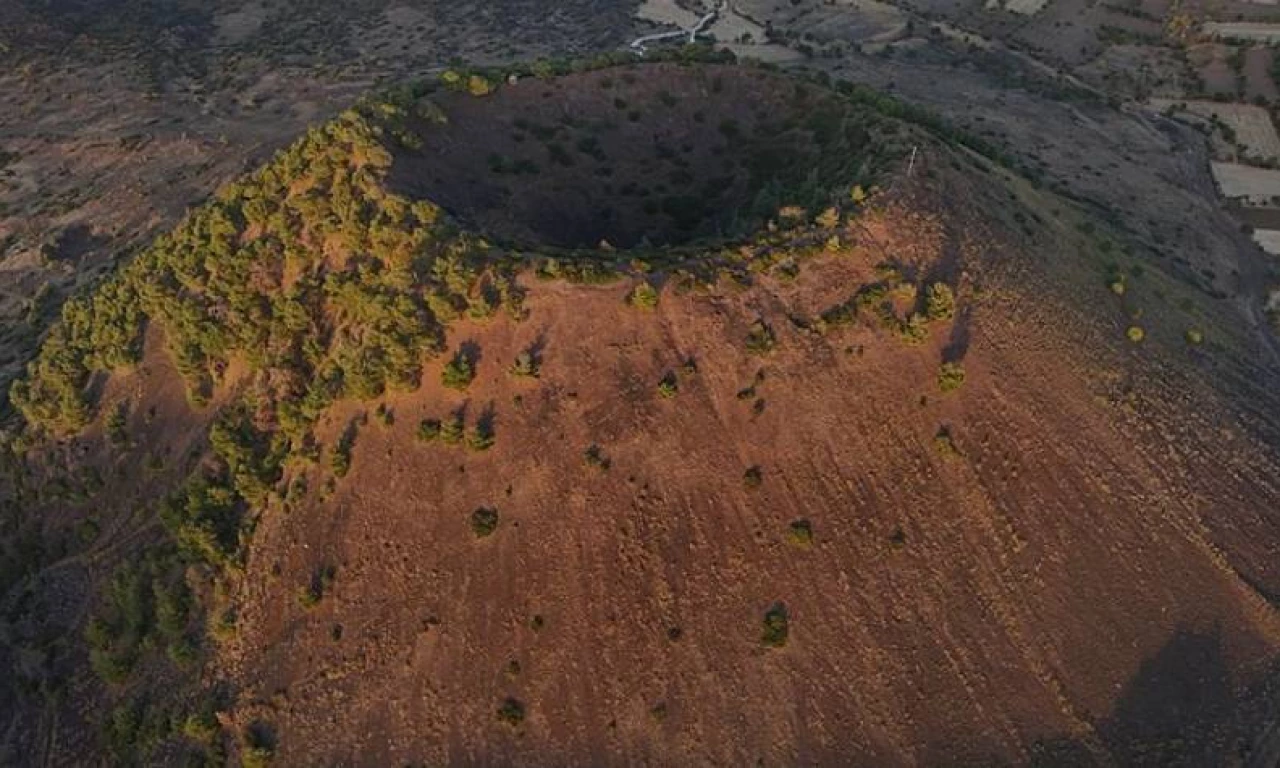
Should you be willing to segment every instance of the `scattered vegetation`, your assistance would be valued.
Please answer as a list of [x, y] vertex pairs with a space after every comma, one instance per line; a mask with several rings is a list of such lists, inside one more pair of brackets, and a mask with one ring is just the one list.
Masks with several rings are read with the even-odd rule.
[[776, 338], [772, 329], [762, 320], [758, 320], [753, 323], [748, 332], [746, 343], [746, 348], [751, 354], [760, 355], [765, 355], [773, 349], [776, 343]]
[[807, 519], [798, 519], [788, 525], [786, 536], [788, 543], [794, 546], [802, 548], [807, 548], [811, 546], [813, 542], [813, 532], [811, 524]]
[[926, 290], [926, 317], [931, 321], [951, 320], [955, 313], [955, 300], [953, 290], [944, 283], [936, 282], [929, 285]]
[[608, 470], [611, 465], [611, 461], [603, 452], [600, 446], [593, 444], [587, 448], [584, 454], [584, 460], [587, 466], [603, 471]]
[[961, 454], [955, 445], [949, 428], [943, 425], [936, 433], [933, 440], [933, 445], [936, 452], [942, 457], [947, 459], [958, 458]]
[[336, 477], [343, 478], [349, 472], [352, 460], [352, 452], [358, 431], [354, 420], [344, 431], [337, 441], [330, 458], [330, 467]]
[[518, 700], [509, 696], [502, 703], [497, 710], [497, 716], [498, 720], [512, 727], [517, 727], [524, 721], [525, 715], [525, 709], [523, 704]]
[[660, 397], [666, 399], [673, 399], [678, 393], [679, 388], [677, 376], [674, 372], [667, 372], [658, 383], [657, 391]]
[[753, 466], [744, 471], [743, 482], [745, 488], [752, 490], [760, 487], [763, 482], [763, 471], [761, 467], [757, 466]]
[[1133, 325], [1126, 330], [1126, 337], [1132, 342], [1136, 344], [1142, 342], [1146, 337], [1145, 331], [1141, 326]]
[[655, 287], [647, 281], [640, 281], [632, 290], [628, 296], [628, 303], [632, 306], [644, 309], [652, 309], [656, 307], [659, 302], [659, 294]]
[[1125, 274], [1117, 270], [1112, 273], [1108, 280], [1108, 287], [1111, 292], [1118, 296], [1124, 296], [1127, 290], [1127, 279]]
[[109, 683], [119, 684], [129, 679], [135, 668], [151, 648], [167, 649], [168, 655], [175, 663], [184, 664], [193, 660], [198, 648], [192, 610], [193, 596], [183, 579], [183, 562], [175, 549], [159, 549], [145, 556], [140, 563], [123, 565], [114, 575], [93, 618], [87, 624], [85, 632], [91, 667], [100, 678]]
[[[137, 363], [141, 353], [142, 328], [149, 321], [163, 327], [169, 348], [194, 404], [204, 404], [233, 355], [245, 361], [252, 371], [271, 371], [258, 395], [288, 437], [299, 441], [330, 402], [345, 396], [369, 399], [392, 387], [415, 387], [423, 356], [439, 351], [442, 328], [419, 297], [425, 295], [465, 297], [480, 274], [468, 261], [471, 245], [466, 239], [441, 239], [437, 207], [387, 194], [381, 180], [392, 159], [380, 138], [380, 124], [400, 120], [396, 108], [369, 105], [350, 110], [328, 125], [315, 129], [256, 173], [221, 190], [212, 201], [192, 211], [179, 228], [162, 237], [88, 297], [69, 299], [25, 379], [14, 384], [10, 399], [32, 425], [55, 433], [75, 432], [87, 423], [92, 413], [89, 375]], [[337, 250], [362, 256], [332, 261], [314, 242], [330, 242]], [[415, 261], [435, 250], [429, 269], [415, 269]], [[285, 286], [280, 277], [287, 272], [305, 276]]]
[[464, 437], [464, 417], [462, 411], [456, 411], [446, 418], [442, 423], [439, 435], [441, 440], [446, 444], [455, 445], [460, 444]]
[[441, 422], [436, 419], [425, 419], [420, 422], [416, 435], [418, 440], [424, 442], [432, 442], [441, 438], [442, 428]]
[[117, 447], [125, 445], [128, 441], [127, 426], [127, 416], [128, 412], [126, 403], [121, 402], [109, 412], [104, 424], [105, 433], [110, 443]]
[[470, 527], [476, 538], [484, 538], [493, 534], [497, 529], [499, 522], [499, 515], [496, 509], [489, 507], [480, 507], [472, 512], [470, 518]]
[[474, 425], [467, 438], [467, 445], [469, 449], [480, 452], [487, 451], [494, 445], [496, 438], [495, 432], [491, 418], [482, 418]]
[[245, 768], [264, 768], [272, 762], [275, 756], [276, 748], [276, 739], [273, 731], [263, 723], [254, 723], [244, 733], [241, 746], [241, 765]]
[[475, 375], [473, 363], [463, 351], [459, 351], [445, 366], [442, 372], [442, 382], [445, 387], [457, 390], [466, 390], [473, 380]]
[[336, 566], [326, 564], [316, 569], [307, 585], [300, 589], [298, 595], [298, 602], [302, 607], [310, 609], [319, 604], [330, 587], [336, 577]]
[[522, 350], [516, 357], [510, 370], [512, 375], [517, 377], [532, 378], [537, 378], [540, 374], [540, 364], [532, 350]]
[[961, 387], [964, 383], [966, 374], [961, 364], [954, 362], [945, 362], [940, 365], [937, 380], [939, 389], [944, 393], [951, 392]]
[[789, 618], [787, 610], [783, 603], [777, 602], [764, 614], [761, 642], [764, 646], [771, 648], [781, 648], [786, 646], [789, 636]]

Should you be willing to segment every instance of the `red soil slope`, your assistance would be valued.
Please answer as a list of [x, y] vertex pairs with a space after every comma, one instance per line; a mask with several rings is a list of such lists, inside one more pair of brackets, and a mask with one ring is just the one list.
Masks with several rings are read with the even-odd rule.
[[[798, 277], [682, 294], [667, 286], [652, 312], [625, 306], [626, 285], [587, 287], [529, 281], [529, 320], [458, 325], [449, 340], [479, 350], [478, 379], [463, 393], [440, 387], [440, 362], [428, 366], [422, 390], [386, 399], [396, 421], [361, 426], [351, 473], [326, 495], [322, 469], [311, 469], [306, 501], [264, 517], [255, 533], [238, 636], [221, 654], [222, 669], [241, 689], [232, 720], [270, 724], [287, 764], [622, 764], [707, 765], [1080, 763], [1163, 764], [1175, 759], [1217, 763], [1261, 732], [1252, 691], [1267, 680], [1280, 640], [1280, 617], [1263, 596], [1279, 593], [1280, 502], [1270, 395], [1247, 384], [1249, 340], [1227, 326], [1203, 350], [1184, 344], [1182, 315], [1134, 288], [1126, 301], [1150, 300], [1142, 345], [1125, 340], [1126, 321], [1068, 221], [1050, 217], [1036, 193], [1018, 188], [1021, 204], [1046, 215], [1030, 236], [987, 216], [997, 198], [992, 178], [968, 181], [939, 166], [909, 201], [872, 215], [836, 251], [804, 263]], [[865, 325], [818, 333], [797, 322], [849, 298], [890, 257], [912, 275], [956, 284], [961, 312], [915, 347]], [[468, 425], [491, 414], [498, 440], [489, 452], [415, 440], [418, 422], [466, 406]], [[779, 601], [790, 615], [789, 643], [775, 650], [761, 644], [763, 615]], [[968, 378], [960, 390], [942, 395], [935, 381], [941, 359], [961, 359]], [[757, 318], [775, 330], [777, 347], [763, 356], [748, 354], [744, 341]], [[544, 359], [539, 379], [511, 378], [510, 361], [533, 345]], [[296, 596], [327, 565], [336, 575], [317, 606], [303, 607]], [[331, 415], [320, 436], [327, 443], [372, 404], [349, 404]], [[499, 510], [499, 528], [485, 539], [471, 533], [470, 514], [481, 506]], [[525, 719], [513, 726], [496, 715], [506, 698], [521, 702]], [[812, 546], [788, 543], [789, 524], [810, 521]], [[662, 398], [656, 386], [669, 371], [679, 380], [676, 397]], [[947, 427], [958, 456], [939, 449], [935, 436]], [[610, 464], [603, 470], [583, 458], [593, 444]], [[750, 467], [760, 468], [758, 488], [743, 481]]]

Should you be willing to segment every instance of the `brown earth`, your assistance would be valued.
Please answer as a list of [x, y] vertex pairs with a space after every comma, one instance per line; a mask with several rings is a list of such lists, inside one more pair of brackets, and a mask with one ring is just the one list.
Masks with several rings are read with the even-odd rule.
[[[233, 720], [270, 724], [286, 763], [627, 764], [922, 764], [1202, 762], [1245, 749], [1262, 722], [1251, 692], [1270, 679], [1280, 623], [1267, 599], [1280, 585], [1272, 552], [1277, 535], [1273, 394], [1247, 411], [1210, 381], [1244, 365], [1224, 346], [1203, 354], [1182, 344], [1178, 311], [1150, 305], [1144, 345], [1123, 341], [1124, 322], [1081, 309], [1114, 301], [1055, 220], [1031, 240], [1013, 241], [1004, 225], [976, 223], [995, 194], [979, 185], [957, 183], [870, 218], [845, 249], [807, 263], [797, 279], [681, 296], [669, 288], [652, 314], [624, 306], [625, 288], [532, 284], [529, 320], [457, 327], [450, 342], [479, 348], [479, 376], [465, 395], [441, 388], [433, 365], [420, 392], [388, 398], [396, 424], [361, 427], [352, 471], [328, 500], [313, 499], [260, 521], [245, 586], [240, 634], [219, 662], [240, 690]], [[954, 279], [962, 297], [960, 318], [914, 348], [866, 327], [817, 336], [792, 324], [848, 297], [889, 254], [911, 274]], [[417, 422], [460, 408], [495, 419], [498, 445], [482, 454], [414, 440]], [[783, 650], [761, 647], [761, 617], [778, 601], [788, 608], [792, 639]], [[294, 597], [323, 566], [336, 567], [336, 581], [317, 607], [305, 610]], [[959, 392], [940, 396], [934, 381], [939, 359], [960, 357], [969, 376]], [[777, 332], [777, 350], [760, 359], [742, 349], [750, 324], [761, 317]], [[540, 348], [543, 374], [537, 381], [512, 380], [505, 372], [517, 351]], [[468, 518], [480, 506], [499, 510], [498, 532], [477, 540]], [[329, 442], [368, 406], [352, 404], [332, 414], [320, 437]], [[812, 548], [787, 544], [787, 525], [802, 518], [813, 525]], [[527, 717], [514, 729], [495, 714], [508, 696], [521, 701]], [[960, 456], [948, 457], [934, 444], [940, 427], [949, 429]], [[1036, 289], [1071, 276], [1077, 287], [1056, 298]], [[657, 381], [679, 370], [679, 394], [661, 399]], [[592, 444], [611, 462], [604, 472], [583, 461]], [[749, 467], [763, 471], [759, 488], [743, 485]], [[1056, 254], [1039, 263], [1027, 251]]]

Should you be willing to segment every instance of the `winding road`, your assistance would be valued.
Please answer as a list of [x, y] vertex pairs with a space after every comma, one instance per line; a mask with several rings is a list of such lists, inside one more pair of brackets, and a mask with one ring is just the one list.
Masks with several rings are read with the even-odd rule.
[[691, 28], [687, 30], [683, 29], [671, 32], [653, 34], [640, 37], [630, 43], [630, 48], [642, 57], [647, 51], [647, 44], [667, 40], [687, 37], [687, 42], [691, 44], [695, 43], [699, 35], [703, 33], [710, 24], [714, 23], [728, 6], [728, 0], [720, 0], [716, 8], [706, 14]]

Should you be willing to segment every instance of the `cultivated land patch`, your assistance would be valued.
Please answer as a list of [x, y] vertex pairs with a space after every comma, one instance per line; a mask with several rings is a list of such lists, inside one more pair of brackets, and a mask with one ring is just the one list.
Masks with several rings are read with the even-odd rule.
[[1195, 45], [1188, 48], [1186, 54], [1187, 61], [1194, 70], [1198, 82], [1194, 88], [1195, 92], [1216, 96], [1220, 95], [1234, 98], [1238, 95], [1237, 76], [1230, 62], [1232, 46], [1214, 42]]
[[1203, 25], [1203, 30], [1205, 34], [1225, 40], [1259, 41], [1268, 43], [1280, 41], [1280, 24], [1276, 24], [1261, 22], [1208, 22]]
[[1161, 111], [1172, 108], [1210, 119], [1216, 118], [1230, 128], [1236, 142], [1243, 146], [1249, 156], [1261, 159], [1280, 159], [1280, 138], [1268, 110], [1255, 105], [1226, 103], [1210, 101], [1185, 101], [1174, 99], [1150, 99], [1151, 106]]
[[1277, 88], [1272, 72], [1274, 61], [1274, 51], [1269, 47], [1257, 46], [1246, 50], [1243, 71], [1245, 79], [1245, 89], [1244, 98], [1249, 101], [1260, 99], [1270, 102], [1280, 97], [1280, 92]]
[[1001, 10], [1027, 16], [1032, 16], [1039, 12], [1048, 4], [1048, 0], [986, 0], [984, 10]]
[[434, 200], [457, 218], [490, 236], [529, 246], [579, 247], [665, 245], [707, 238], [732, 238], [752, 231], [784, 206], [815, 207], [841, 186], [845, 198], [851, 185], [869, 182], [877, 159], [872, 116], [834, 93], [760, 69], [713, 64], [692, 69], [673, 64], [656, 64], [569, 75], [549, 81], [529, 77], [479, 98], [467, 92], [442, 92], [431, 97], [438, 111], [413, 123], [421, 147], [406, 152], [393, 169], [393, 184], [412, 196]]
[[1263, 205], [1271, 202], [1280, 196], [1280, 170], [1275, 170], [1240, 164], [1215, 162], [1211, 164], [1213, 174], [1223, 195], [1228, 198], [1239, 200], [1247, 205]]
[[1280, 256], [1280, 230], [1270, 230], [1258, 229], [1251, 234], [1254, 240], [1266, 253], [1276, 256]]

